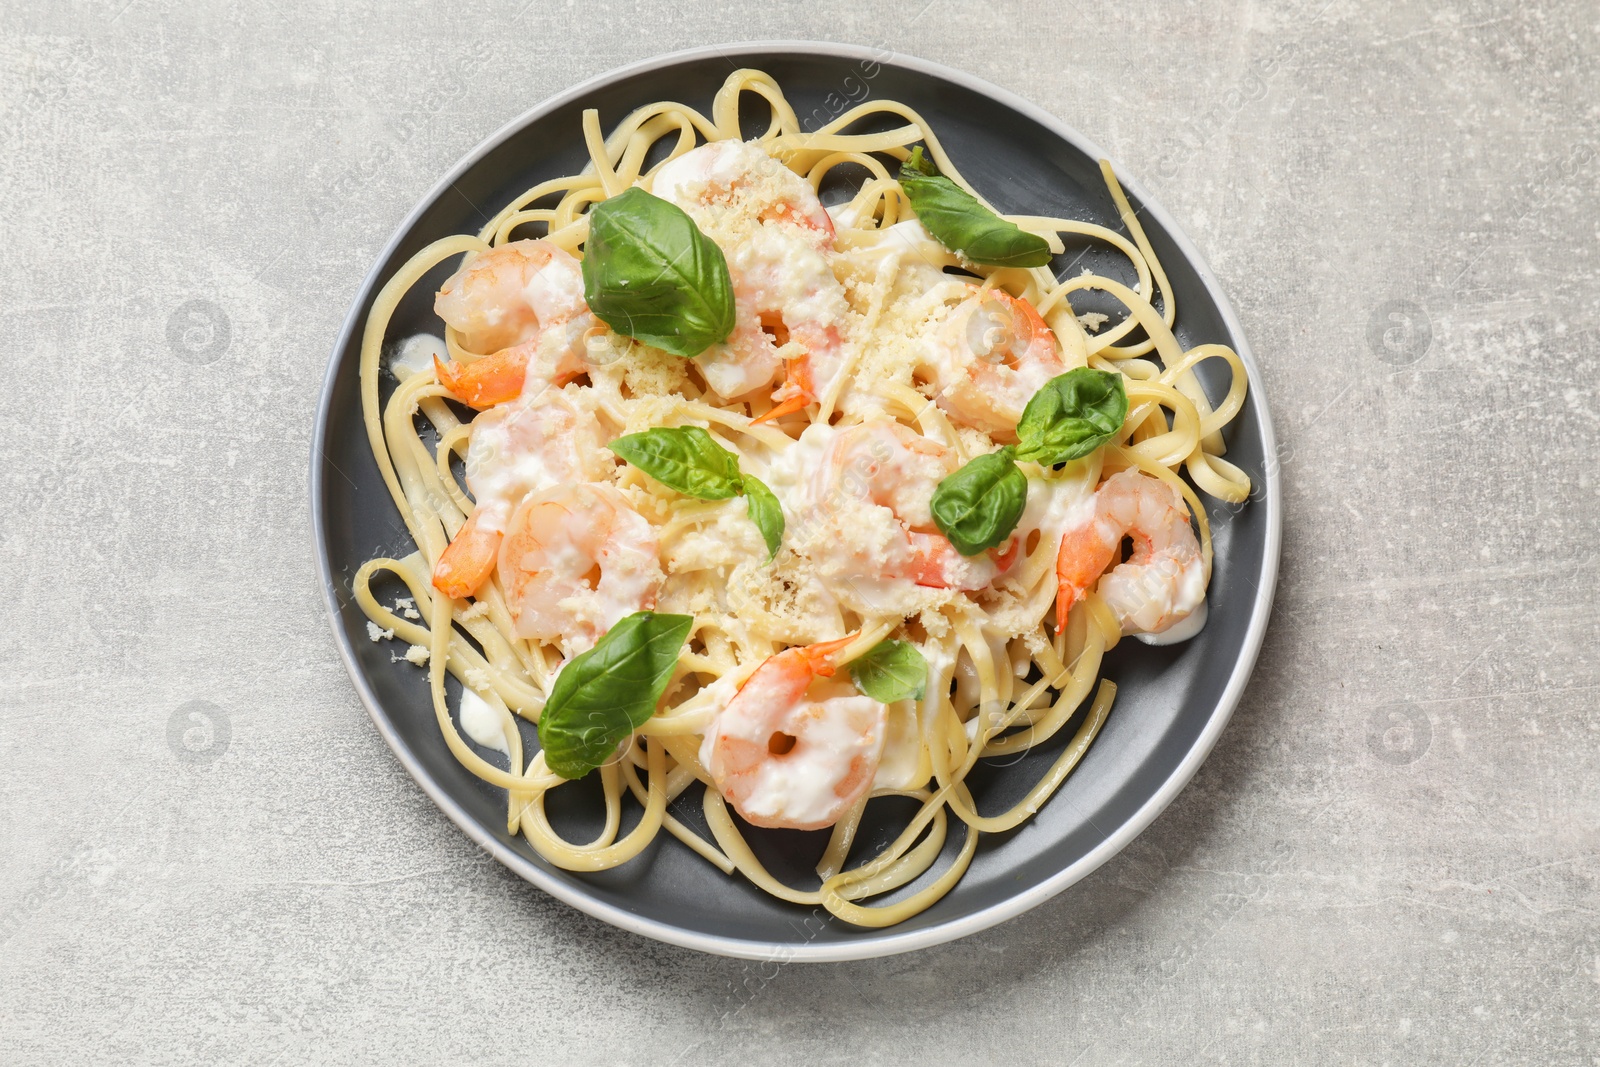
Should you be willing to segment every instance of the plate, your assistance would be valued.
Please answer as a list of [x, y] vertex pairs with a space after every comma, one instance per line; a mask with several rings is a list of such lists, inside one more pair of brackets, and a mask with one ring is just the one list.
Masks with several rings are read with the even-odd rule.
[[[1132, 841], [1185, 786], [1218, 739], [1248, 680], [1267, 624], [1278, 564], [1280, 508], [1273, 435], [1257, 369], [1232, 309], [1198, 252], [1132, 178], [1118, 172], [1168, 275], [1177, 302], [1179, 343], [1222, 342], [1237, 350], [1252, 375], [1248, 401], [1227, 432], [1229, 459], [1250, 473], [1256, 489], [1244, 506], [1211, 505], [1216, 557], [1208, 624], [1195, 640], [1164, 648], [1124, 640], [1107, 658], [1103, 672], [1120, 686], [1116, 706], [1080, 766], [1035, 818], [1012, 832], [984, 837], [966, 876], [936, 905], [898, 926], [870, 931], [776, 900], [737, 876], [726, 877], [663, 833], [644, 855], [612, 871], [587, 875], [556, 869], [505, 830], [503, 794], [459, 767], [439, 735], [422, 670], [392, 658], [393, 643], [373, 643], [349, 587], [354, 571], [373, 555], [408, 554], [411, 545], [368, 449], [359, 404], [358, 351], [368, 308], [383, 282], [418, 249], [445, 235], [476, 231], [489, 213], [541, 179], [577, 172], [587, 161], [579, 125], [583, 108], [597, 107], [607, 128], [647, 101], [676, 98], [708, 112], [713, 94], [734, 67], [758, 67], [778, 79], [807, 129], [822, 124], [866, 96], [898, 99], [924, 115], [966, 177], [1003, 211], [1089, 220], [1121, 229], [1097, 168], [1100, 150], [1034, 105], [965, 73], [901, 55], [831, 44], [778, 42], [696, 49], [633, 64], [573, 88], [512, 121], [457, 164], [404, 220], [368, 275], [334, 349], [317, 417], [310, 483], [316, 552], [336, 643], [371, 719], [405, 768], [452, 822], [509, 868], [561, 901], [624, 929], [682, 946], [736, 957], [820, 960], [869, 958], [943, 943], [1014, 917], [1074, 884]], [[998, 812], [1016, 801], [1074, 730], [1009, 765], [976, 769], [969, 780], [981, 811]], [[751, 843], [776, 876], [802, 882], [821, 847], [813, 834], [757, 830]], [[439, 328], [430, 297], [454, 263], [415, 286], [394, 317], [389, 340]], [[575, 840], [598, 817], [577, 785], [552, 796], [551, 816]], [[1088, 252], [1083, 263], [1118, 277], [1114, 255]], [[1226, 388], [1225, 372], [1202, 379], [1215, 398]], [[685, 800], [673, 812], [692, 824], [700, 806]], [[1053, 266], [1063, 273], [1081, 251], [1070, 246]], [[962, 834], [953, 826], [945, 850], [954, 853]], [[824, 200], [842, 200], [845, 190], [824, 190]]]

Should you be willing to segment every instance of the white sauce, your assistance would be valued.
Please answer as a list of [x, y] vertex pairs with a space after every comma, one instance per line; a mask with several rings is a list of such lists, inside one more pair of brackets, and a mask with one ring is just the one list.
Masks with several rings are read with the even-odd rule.
[[919, 787], [927, 782], [930, 772], [923, 762], [923, 752], [915, 701], [907, 700], [888, 705], [887, 711], [883, 751], [874, 777], [873, 788], [910, 789]]
[[469, 688], [464, 688], [458, 708], [461, 729], [475, 744], [509, 755], [509, 748], [502, 726], [500, 712]]
[[1208, 603], [1202, 599], [1194, 610], [1186, 617], [1159, 633], [1138, 633], [1131, 635], [1147, 645], [1160, 646], [1175, 644], [1188, 640], [1198, 634], [1205, 624], [1208, 616]]
[[1069, 477], [1049, 477], [1035, 476], [1028, 479], [1028, 493], [1024, 513], [1018, 524], [1018, 530], [1025, 533], [1038, 530], [1058, 540], [1063, 532], [1085, 524], [1092, 519], [1094, 512], [1093, 486], [1086, 485], [1084, 479]]
[[466, 479], [480, 512], [479, 523], [487, 530], [503, 530], [514, 508], [526, 495], [569, 482], [586, 482], [596, 479], [604, 468], [594, 421], [561, 390], [545, 390], [534, 394], [534, 399], [496, 407], [474, 419], [466, 459]]
[[[517, 636], [558, 643], [568, 658], [586, 650], [622, 618], [649, 603], [662, 581], [656, 534], [647, 520], [630, 508], [619, 490], [603, 484], [557, 488], [551, 493], [529, 496], [519, 507], [508, 527], [523, 539], [504, 543], [499, 565], [503, 579], [512, 568], [521, 578], [520, 591], [508, 590]], [[585, 576], [598, 565], [599, 579], [591, 588]], [[608, 524], [602, 533], [598, 524]]]
[[[923, 264], [933, 268], [932, 282], [943, 281], [942, 268], [946, 265], [956, 264], [960, 261], [935, 240], [917, 219], [909, 219], [882, 230], [868, 231], [869, 236], [854, 239], [852, 244], [845, 246], [841, 243], [840, 252], [852, 259], [876, 266], [892, 255], [902, 256], [907, 264]], [[838, 208], [829, 210], [837, 220], [842, 220], [845, 212]]]
[[444, 340], [436, 335], [425, 333], [418, 333], [401, 342], [390, 361], [390, 370], [399, 381], [404, 382], [414, 374], [423, 372], [431, 368], [433, 358], [437, 356], [442, 361], [448, 361], [449, 357]]
[[845, 318], [847, 306], [843, 290], [838, 284], [824, 255], [791, 228], [762, 227], [753, 231], [730, 252], [728, 266], [748, 299], [759, 308], [780, 308], [786, 321], [814, 323], [821, 326], [841, 324]]
[[784, 505], [786, 515], [793, 515], [801, 501], [802, 488], [808, 476], [821, 468], [823, 456], [837, 431], [831, 426], [819, 423], [808, 426], [792, 444], [773, 455], [767, 467], [766, 479], [770, 487]]
[[787, 522], [785, 538], [789, 546], [809, 560], [828, 594], [857, 610], [870, 610], [883, 614], [914, 614], [923, 595], [909, 578], [890, 576], [897, 566], [903, 567], [908, 546], [904, 529], [890, 510], [867, 498], [866, 488], [859, 475], [847, 471], [836, 480], [828, 475], [836, 461], [831, 448], [842, 431], [823, 423], [807, 427], [796, 443], [775, 457], [769, 468], [770, 486], [783, 506]]
[[652, 194], [676, 204], [692, 214], [703, 206], [711, 189], [730, 190], [741, 184], [749, 185], [753, 180], [771, 187], [775, 199], [786, 191], [796, 200], [811, 193], [801, 178], [773, 159], [761, 148], [751, 142], [726, 141], [705, 145], [666, 164], [657, 171], [652, 183]]
[[553, 257], [530, 277], [523, 291], [524, 299], [542, 325], [553, 324], [587, 311], [579, 261], [569, 254]]

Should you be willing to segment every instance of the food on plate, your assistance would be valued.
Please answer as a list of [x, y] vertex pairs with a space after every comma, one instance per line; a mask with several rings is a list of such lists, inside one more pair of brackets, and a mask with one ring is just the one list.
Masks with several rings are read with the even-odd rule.
[[[1172, 291], [1110, 166], [1101, 168], [1123, 230], [1070, 219], [1000, 215], [962, 179], [930, 126], [902, 103], [873, 99], [807, 132], [770, 76], [747, 69], [731, 74], [708, 115], [668, 100], [636, 110], [606, 137], [595, 112], [583, 116], [590, 166], [526, 190], [481, 229], [425, 247], [388, 280], [369, 314], [360, 362], [363, 412], [374, 456], [414, 543], [410, 553], [368, 561], [353, 583], [375, 640], [397, 638], [426, 675], [442, 740], [469, 771], [507, 793], [507, 825], [553, 865], [589, 872], [628, 862], [665, 832], [729, 875], [862, 926], [889, 926], [932, 905], [962, 877], [983, 834], [1019, 827], [1052, 796], [1094, 741], [1116, 695], [1101, 658], [1126, 635], [1165, 644], [1202, 628], [1213, 553], [1201, 493], [1235, 505], [1250, 495], [1249, 476], [1225, 459], [1222, 431], [1240, 410], [1248, 383], [1239, 356], [1221, 344], [1178, 345]], [[1040, 775], [1033, 762], [1004, 770], [1035, 777], [1022, 800], [1001, 814], [979, 814], [966, 778], [981, 759], [1017, 756], [1066, 732], [1071, 738]], [[750, 849], [747, 827], [828, 832], [813, 886], [780, 883]], [[544, 805], [550, 792], [593, 775], [606, 813], [599, 837], [579, 843], [558, 833]], [[431, 285], [440, 333], [385, 347], [389, 321], [402, 296]], [[860, 856], [859, 830], [876, 825], [875, 798], [910, 798], [916, 811], [884, 847]], [[1069, 270], [1062, 237], [1111, 247], [1127, 261], [1125, 279]], [[748, 93], [771, 106], [766, 132], [745, 140], [738, 107]], [[1202, 388], [1195, 368], [1212, 360], [1232, 375], [1221, 397]], [[1120, 317], [1073, 307], [1090, 290], [1121, 307]], [[377, 586], [399, 580], [408, 594], [390, 607]], [[534, 724], [539, 750], [527, 751], [518, 721]], [[689, 821], [682, 796], [699, 791], [699, 818]], [[463, 687], [453, 708], [446, 677]]]

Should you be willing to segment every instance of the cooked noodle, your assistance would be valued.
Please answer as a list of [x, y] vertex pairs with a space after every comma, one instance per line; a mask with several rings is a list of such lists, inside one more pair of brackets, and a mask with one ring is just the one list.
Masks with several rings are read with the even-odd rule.
[[[582, 132], [592, 159], [582, 174], [541, 182], [505, 206], [477, 234], [447, 237], [418, 252], [383, 285], [367, 318], [359, 363], [363, 414], [374, 457], [417, 549], [407, 557], [371, 559], [353, 579], [356, 599], [375, 627], [427, 652], [428, 682], [442, 740], [468, 771], [507, 793], [507, 825], [553, 865], [582, 872], [610, 868], [642, 853], [664, 830], [719, 869], [788, 902], [821, 907], [860, 927], [890, 926], [931, 906], [963, 876], [982, 834], [1016, 828], [1048, 801], [1091, 746], [1111, 707], [1116, 685], [1098, 677], [1103, 656], [1124, 636], [1122, 623], [1092, 589], [1054, 633], [1056, 539], [1039, 535], [994, 592], [931, 594], [914, 615], [834, 605], [834, 633], [801, 633], [794, 621], [749, 599], [728, 606], [731, 567], [725, 562], [670, 574], [677, 603], [696, 603], [694, 628], [668, 701], [598, 773], [605, 809], [604, 830], [586, 843], [563, 839], [546, 816], [545, 796], [566, 782], [522, 746], [516, 718], [536, 722], [563, 658], [558, 647], [516, 637], [505, 589], [497, 574], [470, 603], [437, 593], [429, 576], [474, 507], [451, 467], [466, 451], [470, 428], [431, 368], [403, 375], [386, 404], [379, 404], [385, 336], [401, 298], [439, 265], [532, 235], [581, 256], [592, 206], [652, 177], [662, 164], [707, 141], [740, 139], [739, 98], [749, 92], [766, 100], [772, 117], [757, 143], [816, 188], [837, 168], [857, 168], [866, 175], [850, 203], [832, 209], [841, 257], [880, 248], [883, 231], [910, 215], [892, 171], [919, 141], [942, 172], [966, 188], [930, 125], [912, 109], [887, 99], [863, 103], [820, 129], [804, 131], [776, 83], [760, 71], [739, 70], [717, 92], [709, 116], [670, 100], [641, 107], [603, 137], [597, 113], [585, 112]], [[869, 796], [910, 798], [918, 810], [892, 843], [864, 861], [850, 854], [859, 827], [872, 824], [875, 806], [863, 800], [834, 825], [813, 887], [785, 885], [762, 867], [698, 754], [723, 694], [785, 646], [857, 633], [846, 660], [892, 635], [914, 640], [931, 666], [925, 697], [889, 709], [897, 782], [876, 784]], [[1067, 218], [1010, 217], [1061, 251], [1060, 234], [1100, 242], [1127, 258], [1136, 283], [1088, 273], [1058, 280], [1048, 268], [965, 267], [967, 278], [1032, 301], [1060, 343], [1063, 363], [1121, 372], [1129, 401], [1128, 420], [1111, 443], [1054, 475], [1085, 493], [1116, 471], [1134, 467], [1178, 489], [1197, 527], [1206, 581], [1211, 572], [1211, 535], [1199, 492], [1236, 504], [1251, 492], [1248, 475], [1222, 458], [1222, 429], [1242, 408], [1247, 378], [1237, 353], [1216, 343], [1183, 350], [1172, 332], [1176, 307], [1164, 273], [1109, 165], [1100, 164], [1125, 233]], [[753, 423], [770, 401], [725, 402], [705, 386], [693, 362], [665, 356], [607, 332], [587, 381], [565, 386], [613, 437], [651, 425], [704, 426], [748, 463], [784, 453], [807, 419]], [[859, 417], [854, 387], [874, 395], [881, 411], [966, 458], [995, 444], [954, 426], [920, 383], [862, 381], [852, 362], [811, 409], [810, 421], [848, 423]], [[607, 477], [654, 526], [664, 556], [705, 533], [739, 503], [684, 499], [627, 465]], [[1077, 728], [1048, 769], [1012, 809], [992, 815], [979, 814], [966, 778], [981, 758], [1017, 756], [1049, 741], [1076, 720]], [[892, 305], [905, 257], [864, 254], [845, 267], [858, 338], [871, 335]], [[446, 673], [487, 702], [504, 733], [507, 768], [488, 761], [459, 731], [446, 698]], [[1126, 317], [1098, 333], [1081, 326], [1071, 299], [1090, 289], [1121, 303]], [[700, 786], [709, 841], [668, 811], [680, 794]], [[1210, 402], [1193, 371], [1207, 359], [1227, 364], [1232, 385], [1219, 402]], [[387, 607], [373, 589], [377, 579], [405, 584], [416, 611]], [[465, 364], [480, 358], [454, 329], [444, 330], [448, 356]], [[904, 123], [880, 132], [849, 132], [886, 119]], [[952, 831], [960, 839], [953, 860], [939, 861]], [[915, 890], [876, 904], [868, 902], [908, 885]], [[867, 360], [864, 343], [849, 349], [853, 361]], [[622, 833], [628, 807], [639, 813]]]

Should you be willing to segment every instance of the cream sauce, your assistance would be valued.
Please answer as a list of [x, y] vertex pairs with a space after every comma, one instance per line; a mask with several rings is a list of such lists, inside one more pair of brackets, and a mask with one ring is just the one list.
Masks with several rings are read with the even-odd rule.
[[509, 755], [509, 746], [503, 730], [503, 723], [500, 712], [470, 688], [463, 688], [462, 696], [458, 706], [458, 711], [461, 729], [472, 741], [481, 746]]
[[504, 403], [474, 418], [465, 464], [467, 484], [474, 496], [481, 528], [503, 532], [513, 510], [526, 495], [565, 483], [598, 481], [606, 471], [601, 439], [593, 418], [561, 390], [545, 389], [533, 394], [531, 399]]
[[448, 361], [449, 357], [444, 340], [436, 335], [425, 333], [418, 333], [406, 339], [399, 344], [390, 359], [390, 370], [399, 381], [403, 382], [415, 374], [431, 370], [435, 356], [442, 361]]
[[[1208, 617], [1208, 603], [1202, 598], [1195, 608], [1185, 617], [1163, 631], [1155, 633], [1136, 633], [1131, 636], [1148, 645], [1162, 646], [1180, 643], [1188, 640], [1195, 636], [1203, 629]], [[1203, 598], [1204, 592], [1203, 586], [1199, 592]]]

